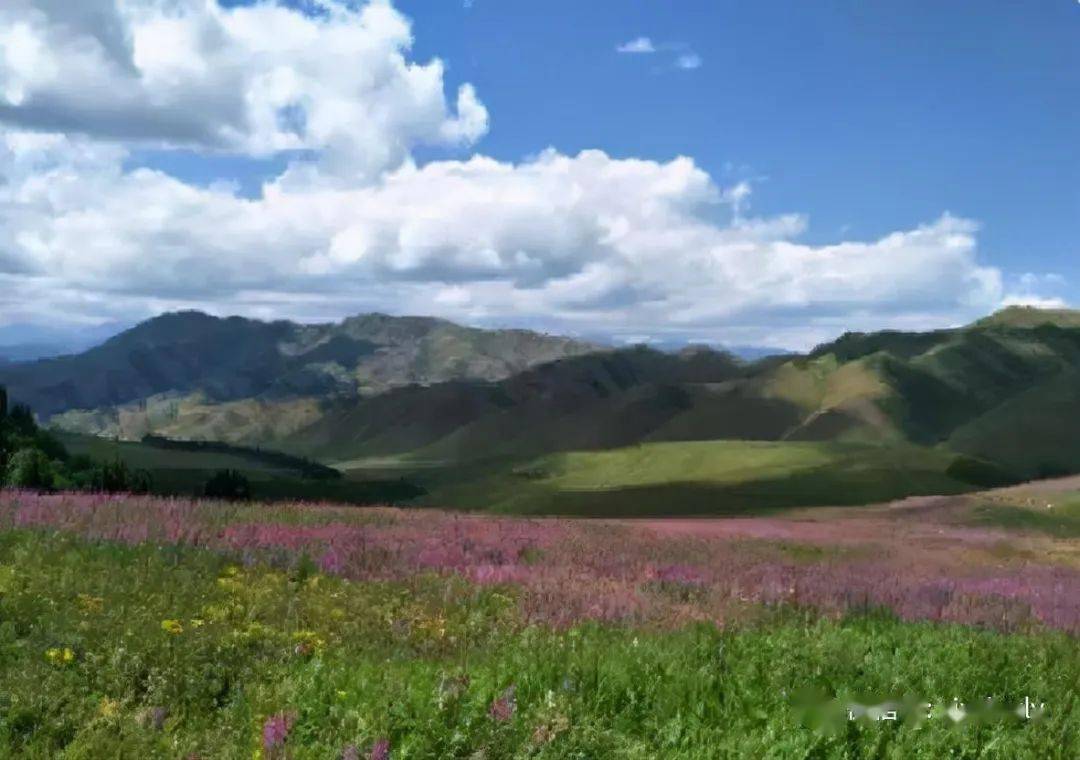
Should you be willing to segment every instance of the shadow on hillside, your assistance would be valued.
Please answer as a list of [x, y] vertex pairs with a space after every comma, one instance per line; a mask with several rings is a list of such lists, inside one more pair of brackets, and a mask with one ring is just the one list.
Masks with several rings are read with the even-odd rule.
[[724, 516], [765, 515], [797, 507], [818, 506], [851, 506], [882, 502], [914, 495], [951, 494], [974, 490], [975, 486], [962, 483], [937, 472], [907, 472], [884, 468], [868, 468], [855, 471], [838, 471], [828, 468], [818, 468], [783, 477], [732, 484], [699, 483], [693, 482], [592, 490], [551, 490], [533, 495], [523, 506], [526, 512], [597, 517], [644, 517], [701, 515]]

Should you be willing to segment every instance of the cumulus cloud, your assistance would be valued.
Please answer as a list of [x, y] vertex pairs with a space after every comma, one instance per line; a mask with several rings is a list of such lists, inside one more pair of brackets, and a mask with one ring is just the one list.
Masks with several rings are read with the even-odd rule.
[[616, 46], [616, 51], [620, 53], [631, 54], [648, 54], [655, 53], [657, 49], [649, 37], [641, 36]]
[[332, 0], [320, 0], [321, 12], [313, 16], [272, 2], [225, 9], [212, 0], [7, 0], [0, 14], [0, 120], [23, 129], [86, 135], [100, 139], [266, 155], [288, 150], [316, 150], [329, 154], [323, 164], [350, 176], [369, 176], [401, 164], [418, 144], [466, 145], [480, 138], [488, 128], [488, 113], [470, 85], [460, 87], [455, 110], [445, 100], [442, 62], [415, 63], [405, 59], [413, 41], [409, 22], [385, 0], [374, 0], [359, 7]]
[[173, 305], [207, 306], [222, 312], [277, 300], [283, 313], [312, 317], [311, 309], [339, 310], [335, 316], [363, 307], [441, 314], [469, 321], [523, 321], [576, 332], [702, 334], [741, 324], [765, 325], [778, 318], [820, 319], [869, 309], [880, 315], [978, 313], [1002, 299], [1000, 273], [976, 263], [975, 223], [947, 215], [927, 225], [871, 241], [812, 246], [798, 242], [807, 222], [799, 215], [747, 219], [733, 212], [746, 198], [749, 187], [721, 188], [688, 157], [664, 162], [613, 158], [597, 150], [570, 157], [551, 150], [516, 165], [483, 157], [403, 166], [373, 183], [348, 187], [271, 183], [258, 200], [239, 197], [226, 187], [198, 188], [148, 168], [124, 170], [122, 153], [79, 138], [7, 133], [0, 159], [11, 181], [0, 192], [4, 220], [0, 243], [8, 258], [0, 272], [25, 285], [8, 291], [6, 309], [16, 310], [28, 293], [91, 294], [80, 307], [116, 319], [113, 307], [156, 309]]
[[[690, 157], [656, 160], [614, 157], [596, 149], [569, 156], [550, 149], [516, 164], [482, 156], [417, 163], [411, 151], [420, 143], [459, 145], [477, 139], [487, 128], [488, 114], [475, 90], [466, 83], [450, 107], [439, 61], [419, 65], [407, 59], [412, 34], [407, 20], [381, 0], [356, 7], [325, 0], [314, 17], [269, 2], [226, 11], [211, 0], [94, 0], [78, 7], [56, 0], [17, 0], [0, 12], [0, 35], [21, 42], [4, 50], [0, 71], [0, 117], [16, 127], [0, 128], [0, 322], [126, 321], [173, 308], [196, 307], [223, 314], [326, 320], [365, 310], [434, 314], [477, 324], [512, 324], [595, 336], [712, 339], [800, 348], [849, 328], [938, 326], [980, 315], [1005, 298], [1001, 273], [977, 261], [977, 223], [947, 214], [918, 227], [867, 240], [814, 246], [801, 241], [809, 223], [803, 215], [749, 215], [751, 183], [721, 186]], [[145, 143], [257, 155], [304, 149], [312, 158], [294, 162], [254, 198], [243, 197], [228, 182], [201, 187], [133, 162], [131, 148]], [[96, 104], [81, 89], [98, 83], [117, 87]]]

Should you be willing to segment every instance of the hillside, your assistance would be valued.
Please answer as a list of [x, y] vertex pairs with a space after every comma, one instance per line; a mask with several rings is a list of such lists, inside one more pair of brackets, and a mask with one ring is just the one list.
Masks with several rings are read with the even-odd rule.
[[[290, 439], [291, 447], [340, 463], [367, 457], [407, 456], [426, 461], [463, 461], [499, 457], [538, 456], [549, 452], [605, 449], [645, 442], [711, 440], [836, 441], [881, 445], [944, 446], [998, 463], [1019, 477], [1033, 475], [1044, 465], [1056, 471], [1080, 468], [1080, 447], [1059, 421], [1080, 402], [1074, 380], [1080, 369], [1080, 328], [1058, 326], [1053, 322], [1020, 327], [986, 320], [963, 329], [918, 333], [848, 334], [803, 356], [744, 364], [723, 353], [700, 349], [671, 354], [640, 347], [582, 356], [539, 366], [497, 382], [462, 382], [398, 389], [384, 395], [337, 404], [334, 410]], [[1056, 455], [1037, 463], [1039, 443], [1027, 444], [1024, 458], [1005, 446], [1022, 418], [1029, 429], [1047, 427], [1045, 439]]]
[[[632, 443], [652, 434], [696, 406], [708, 405], [699, 398], [714, 393], [719, 398], [727, 397], [749, 368], [723, 352], [693, 351], [672, 354], [636, 347], [580, 356], [542, 365], [495, 383], [463, 382], [400, 389], [356, 402], [344, 402], [290, 440], [291, 447], [329, 461], [401, 455], [450, 462], [535, 455], [555, 450], [608, 448]], [[724, 431], [713, 429], [710, 438]], [[710, 391], [725, 382], [728, 386]]]
[[[1080, 323], [1073, 312], [1009, 309], [966, 327], [922, 333], [849, 333], [802, 356], [770, 357], [751, 364], [705, 347], [666, 353], [645, 347], [598, 350], [573, 341], [516, 331], [480, 331], [426, 318], [357, 317], [335, 325], [310, 326], [177, 314], [150, 321], [83, 355], [0, 369], [16, 393], [44, 399], [54, 424], [138, 440], [147, 434], [265, 445], [334, 465], [353, 479], [404, 478], [426, 490], [428, 503], [534, 512], [552, 511], [587, 513], [728, 512], [805, 504], [850, 503], [920, 493], [946, 492], [1080, 470], [1080, 434], [1068, 421], [1080, 417]], [[572, 472], [604, 473], [585, 481]], [[809, 453], [822, 458], [813, 466], [804, 466]], [[768, 468], [755, 465], [767, 453]]]
[[[803, 356], [744, 364], [710, 350], [668, 354], [637, 348], [559, 361], [494, 383], [470, 382], [400, 390], [341, 406], [289, 440], [296, 449], [356, 472], [389, 468], [411, 473], [429, 488], [431, 503], [491, 506], [517, 511], [632, 513], [638, 511], [725, 512], [740, 505], [750, 509], [800, 503], [846, 503], [917, 493], [943, 492], [1080, 470], [1080, 432], [1066, 421], [1080, 417], [1080, 331], [1068, 313], [1052, 312], [1044, 320], [1025, 311], [1016, 325], [1009, 312], [960, 329], [920, 333], [848, 334]], [[742, 467], [718, 476], [728, 461], [740, 461], [739, 447], [760, 453], [754, 442], [771, 442], [777, 465], [762, 471]], [[569, 456], [575, 468], [608, 473], [585, 487], [552, 471], [551, 456]], [[631, 468], [600, 466], [612, 450], [650, 452]], [[800, 466], [807, 447], [821, 446], [831, 455], [816, 468]], [[704, 471], [683, 465], [704, 450], [714, 459]], [[733, 446], [695, 449], [697, 442], [730, 441]], [[647, 473], [652, 483], [631, 482]]]
[[467, 379], [498, 380], [540, 363], [593, 350], [594, 346], [569, 339], [520, 330], [479, 330], [432, 318], [365, 314], [333, 324], [304, 325], [285, 321], [268, 322], [232, 317], [223, 319], [196, 312], [179, 312], [156, 317], [80, 354], [0, 367], [0, 382], [8, 386], [13, 397], [31, 405], [39, 416], [68, 429], [137, 439], [152, 431], [182, 437], [257, 441], [281, 437], [317, 417], [317, 400], [375, 394], [396, 387]]

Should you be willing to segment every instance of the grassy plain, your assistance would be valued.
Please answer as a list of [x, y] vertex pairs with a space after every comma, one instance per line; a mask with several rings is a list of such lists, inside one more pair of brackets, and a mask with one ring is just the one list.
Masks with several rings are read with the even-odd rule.
[[[982, 524], [986, 508], [1003, 515], [1049, 500], [1070, 514], [1078, 494], [1011, 489], [970, 496], [927, 498], [857, 510], [806, 510], [783, 518], [634, 522], [505, 518], [442, 512], [260, 503], [236, 504], [144, 497], [0, 493], [0, 757], [53, 758], [621, 758], [1075, 758], [1080, 750], [1080, 544], [1056, 531]], [[847, 710], [897, 699], [898, 720], [846, 719]], [[1032, 720], [1014, 714], [1026, 698], [1046, 708]], [[948, 715], [954, 697], [965, 703], [962, 721]], [[1001, 710], [980, 714], [988, 698]]]

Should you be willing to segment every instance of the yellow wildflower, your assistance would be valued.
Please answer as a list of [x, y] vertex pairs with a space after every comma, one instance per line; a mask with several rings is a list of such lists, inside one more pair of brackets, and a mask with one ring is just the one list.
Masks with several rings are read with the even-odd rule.
[[103, 598], [85, 594], [78, 594], [77, 601], [83, 612], [88, 614], [101, 612], [104, 602]]
[[296, 631], [293, 635], [293, 640], [297, 643], [294, 650], [297, 655], [307, 655], [321, 653], [325, 647], [325, 642], [316, 632], [307, 630]]
[[75, 656], [73, 651], [69, 648], [58, 648], [54, 647], [46, 650], [45, 657], [52, 664], [58, 666], [68, 665], [74, 661]]
[[162, 630], [171, 635], [178, 635], [182, 633], [184, 629], [180, 621], [173, 619], [166, 619], [161, 622], [161, 626]]
[[99, 716], [106, 718], [111, 718], [119, 714], [120, 706], [119, 701], [106, 697], [102, 699], [99, 708]]

